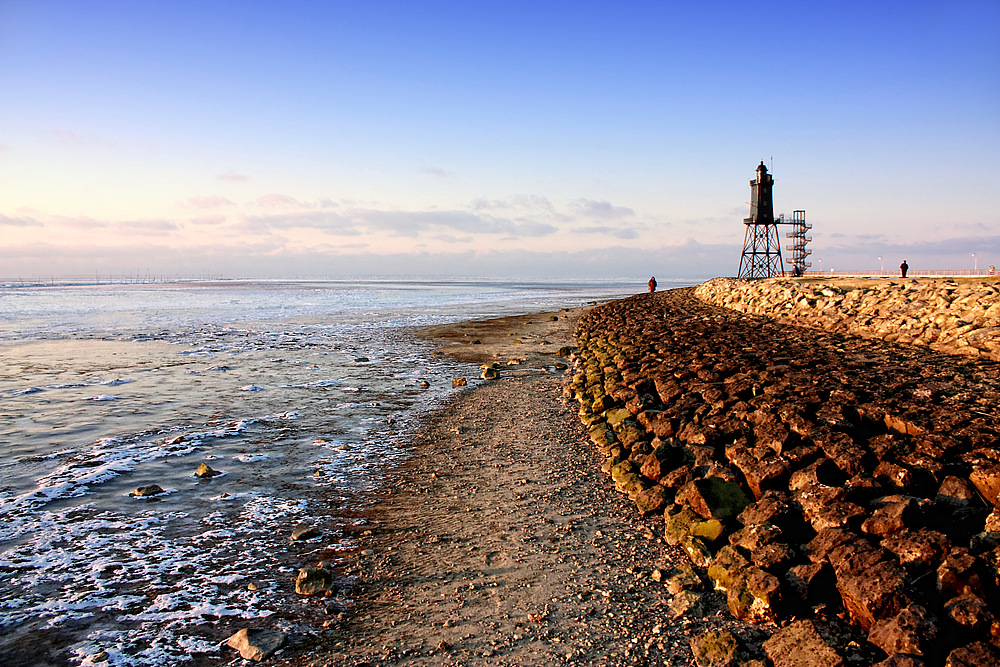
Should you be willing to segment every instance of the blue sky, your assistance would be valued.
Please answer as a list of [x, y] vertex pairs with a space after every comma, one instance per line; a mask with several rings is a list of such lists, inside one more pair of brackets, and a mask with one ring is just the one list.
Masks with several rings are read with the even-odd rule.
[[1000, 260], [1000, 6], [995, 2], [736, 3], [456, 2], [0, 2], [0, 279], [138, 272], [183, 276], [308, 277], [352, 275], [479, 275], [520, 277], [730, 276], [738, 269], [753, 170], [762, 158], [773, 168], [777, 212], [805, 208], [812, 226], [814, 266], [871, 269], [880, 255], [893, 266], [905, 256], [912, 267], [967, 268]]

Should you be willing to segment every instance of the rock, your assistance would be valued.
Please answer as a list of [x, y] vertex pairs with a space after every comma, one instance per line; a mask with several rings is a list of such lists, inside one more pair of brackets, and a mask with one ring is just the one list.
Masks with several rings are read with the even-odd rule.
[[727, 605], [731, 612], [736, 618], [752, 621], [770, 621], [775, 620], [781, 599], [781, 592], [780, 581], [773, 575], [755, 566], [751, 566], [736, 581], [734, 585], [727, 589]]
[[952, 626], [957, 628], [966, 636], [971, 637], [986, 630], [992, 625], [993, 617], [984, 600], [970, 592], [966, 592], [949, 600], [944, 606], [946, 618]]
[[988, 645], [982, 642], [974, 642], [965, 646], [953, 650], [948, 656], [945, 662], [945, 667], [1000, 667], [1000, 662], [995, 651], [991, 649]]
[[831, 566], [826, 562], [795, 565], [789, 568], [784, 577], [789, 589], [801, 606], [810, 606], [821, 601], [827, 601], [838, 594], [835, 587], [835, 576]]
[[452, 383], [452, 387], [462, 387], [467, 386], [467, 378], [453, 378]]
[[687, 505], [698, 514], [707, 519], [714, 518], [724, 523], [736, 518], [749, 504], [749, 500], [737, 483], [726, 481], [718, 477], [711, 476], [696, 480], [687, 484], [678, 492], [676, 501]]
[[955, 476], [946, 476], [942, 481], [937, 492], [936, 501], [953, 506], [967, 506], [979, 504], [979, 498], [976, 492], [972, 486], [967, 480], [961, 479]]
[[920, 606], [911, 604], [904, 608], [893, 618], [876, 621], [868, 635], [868, 641], [890, 655], [899, 653], [925, 657], [925, 647], [933, 644], [938, 630], [925, 609]]
[[951, 545], [947, 537], [941, 533], [925, 529], [911, 529], [907, 528], [883, 539], [881, 544], [886, 549], [894, 553], [899, 561], [908, 571], [917, 574], [936, 569], [950, 549]]
[[308, 596], [325, 593], [332, 590], [333, 586], [333, 573], [329, 570], [323, 567], [305, 567], [300, 570], [295, 582], [295, 592], [300, 595]]
[[272, 656], [274, 652], [283, 646], [287, 638], [285, 633], [277, 630], [267, 629], [248, 629], [244, 628], [232, 635], [227, 642], [228, 646], [240, 652], [241, 656], [247, 660], [262, 661]]
[[875, 664], [874, 667], [925, 667], [925, 662], [911, 655], [903, 654], [894, 654], [882, 661]]
[[907, 524], [912, 522], [917, 512], [917, 505], [912, 498], [906, 498], [895, 502], [889, 502], [877, 509], [862, 523], [861, 528], [866, 533], [883, 537], [903, 530]]
[[563, 346], [558, 349], [556, 354], [560, 357], [568, 357], [574, 352], [574, 348], [569, 346]]
[[159, 495], [166, 492], [159, 485], [153, 484], [138, 487], [128, 495], [135, 497], [149, 497]]
[[481, 374], [481, 379], [488, 380], [495, 379], [499, 377], [499, 372], [494, 368], [483, 368]]
[[702, 595], [691, 590], [681, 590], [670, 599], [668, 605], [673, 619], [677, 619], [683, 617], [700, 617], [704, 613], [702, 601]]
[[763, 643], [764, 651], [775, 667], [842, 667], [845, 663], [843, 657], [821, 636], [813, 622], [808, 620], [799, 620], [780, 629], [770, 638]]
[[194, 473], [196, 477], [203, 478], [210, 478], [223, 473], [212, 468], [206, 463], [202, 462]]
[[318, 537], [323, 533], [320, 529], [311, 525], [303, 523], [299, 523], [294, 526], [290, 538], [293, 541], [304, 541]]
[[662, 511], [669, 501], [669, 490], [657, 484], [649, 488], [640, 491], [635, 498], [635, 502], [638, 510], [641, 514], [646, 515]]
[[959, 547], [953, 547], [937, 569], [937, 591], [947, 597], [959, 595], [968, 590], [979, 595], [983, 595], [983, 586], [976, 567], [976, 560], [967, 549]]
[[665, 581], [668, 592], [675, 595], [683, 590], [700, 590], [703, 586], [701, 579], [695, 571], [690, 562], [686, 561], [681, 561], [671, 575]]
[[681, 543], [681, 547], [689, 557], [694, 565], [701, 567], [708, 567], [712, 560], [711, 553], [702, 538], [691, 536], [686, 536]]
[[739, 652], [739, 641], [731, 632], [724, 630], [712, 630], [691, 638], [690, 645], [696, 665], [700, 667], [734, 667], [739, 664], [738, 656]]
[[355, 358], [355, 362], [358, 363], [365, 363], [370, 361], [368, 357], [361, 356]]

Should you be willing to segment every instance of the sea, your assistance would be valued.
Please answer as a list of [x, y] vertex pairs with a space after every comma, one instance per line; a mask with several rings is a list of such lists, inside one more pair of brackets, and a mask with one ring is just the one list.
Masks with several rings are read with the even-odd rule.
[[[456, 392], [451, 379], [464, 376], [474, 388], [479, 368], [434, 353], [436, 346], [413, 335], [418, 327], [472, 319], [557, 310], [643, 291], [641, 282], [367, 281], [229, 281], [182, 283], [0, 286], [0, 664], [157, 665], [231, 663], [222, 628], [266, 626], [297, 633], [316, 629], [301, 619], [316, 608], [294, 594], [294, 576], [304, 563], [353, 550], [352, 537], [365, 507], [409, 455], [417, 422]], [[290, 533], [300, 523], [323, 531], [315, 543], [290, 544]], [[206, 479], [193, 474], [203, 461], [219, 474]], [[152, 496], [135, 495], [138, 488], [155, 484], [164, 491]]]

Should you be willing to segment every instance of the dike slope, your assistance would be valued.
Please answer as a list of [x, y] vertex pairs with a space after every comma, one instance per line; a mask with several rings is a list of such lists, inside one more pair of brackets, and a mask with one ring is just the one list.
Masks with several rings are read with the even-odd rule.
[[694, 295], [707, 302], [745, 313], [769, 316], [786, 323], [881, 339], [890, 342], [923, 346], [946, 353], [979, 356], [1000, 362], [1000, 281], [984, 282], [978, 279], [935, 279], [883, 280], [784, 278], [750, 281], [727, 278], [716, 278], [697, 287]]
[[[596, 307], [580, 319], [572, 391], [591, 439], [605, 457], [604, 469], [644, 516], [663, 516], [665, 539], [684, 548], [706, 582], [725, 593], [731, 614], [750, 621], [776, 620], [781, 627], [762, 647], [774, 666], [824, 664], [940, 665], [997, 664], [1000, 629], [1000, 415], [1000, 364], [981, 358], [993, 348], [977, 347], [979, 357], [947, 355], [924, 347], [848, 335], [864, 316], [839, 316], [851, 303], [844, 291], [817, 285], [820, 295], [785, 301], [796, 322], [805, 310], [840, 322], [841, 329], [815, 318], [813, 329], [708, 304], [696, 298], [694, 288], [637, 296]], [[982, 314], [957, 313], [966, 333], [986, 328], [995, 311], [979, 302]], [[853, 649], [834, 637], [852, 633], [868, 640]]]

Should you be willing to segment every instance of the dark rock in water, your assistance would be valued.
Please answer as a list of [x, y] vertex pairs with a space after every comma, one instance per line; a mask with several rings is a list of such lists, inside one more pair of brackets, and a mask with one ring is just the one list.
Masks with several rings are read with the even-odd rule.
[[769, 639], [763, 643], [763, 648], [775, 667], [840, 667], [844, 665], [844, 659], [819, 633], [812, 621], [803, 620], [794, 622], [780, 629]]
[[467, 382], [466, 378], [453, 378], [452, 383], [452, 387], [460, 387], [467, 386]]
[[206, 463], [202, 462], [197, 469], [194, 476], [201, 478], [211, 478], [222, 473], [212, 468]]
[[370, 362], [369, 361], [371, 360], [367, 357], [362, 356], [360, 357], [355, 358], [355, 362], [360, 363]]
[[492, 379], [496, 379], [499, 375], [498, 371], [494, 368], [484, 368], [481, 373], [481, 379], [488, 380]]
[[306, 596], [320, 594], [331, 591], [333, 587], [333, 573], [329, 570], [323, 567], [306, 567], [301, 569], [295, 583], [295, 590], [297, 594]]
[[165, 492], [159, 485], [153, 484], [139, 487], [129, 494], [135, 497], [147, 497], [159, 495]]
[[285, 633], [277, 630], [267, 629], [242, 629], [230, 637], [227, 643], [229, 647], [239, 651], [244, 660], [262, 661], [272, 656], [276, 650], [283, 646], [287, 638]]
[[557, 356], [564, 357], [570, 356], [574, 352], [574, 348], [570, 346], [561, 346], [557, 352]]
[[429, 382], [425, 380], [423, 380], [418, 384], [423, 388], [428, 388], [431, 386]]
[[293, 541], [303, 541], [315, 538], [320, 536], [322, 532], [319, 528], [303, 523], [298, 523], [293, 529], [290, 539]]

